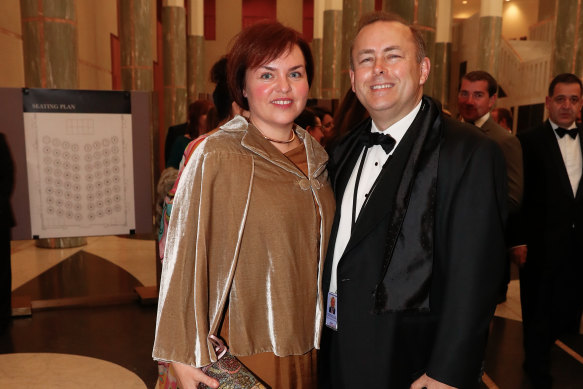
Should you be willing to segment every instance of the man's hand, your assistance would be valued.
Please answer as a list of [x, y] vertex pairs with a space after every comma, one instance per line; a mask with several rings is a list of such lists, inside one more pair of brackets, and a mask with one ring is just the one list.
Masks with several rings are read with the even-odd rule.
[[527, 258], [527, 247], [526, 245], [523, 245], [519, 246], [513, 247], [508, 250], [508, 253], [511, 261], [521, 268], [525, 265]]
[[210, 377], [203, 373], [201, 369], [181, 363], [174, 362], [170, 364], [173, 368], [177, 378], [180, 389], [197, 389], [199, 383], [202, 383], [212, 388], [218, 388], [219, 384], [217, 380]]
[[425, 374], [411, 384], [410, 389], [424, 389], [422, 388], [431, 389], [456, 389], [453, 387], [435, 380]]

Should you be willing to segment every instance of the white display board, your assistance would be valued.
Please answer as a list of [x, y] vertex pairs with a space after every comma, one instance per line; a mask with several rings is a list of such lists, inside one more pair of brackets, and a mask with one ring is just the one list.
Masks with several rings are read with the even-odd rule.
[[132, 130], [131, 107], [126, 92], [39, 90], [32, 89], [23, 96], [25, 137], [32, 235], [39, 238], [129, 234], [135, 229]]

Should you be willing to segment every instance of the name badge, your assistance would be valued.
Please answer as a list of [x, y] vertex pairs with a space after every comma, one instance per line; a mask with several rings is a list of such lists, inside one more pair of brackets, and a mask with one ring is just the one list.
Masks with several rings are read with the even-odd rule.
[[338, 327], [337, 316], [337, 305], [338, 301], [336, 293], [329, 292], [327, 297], [326, 312], [326, 323], [325, 321], [326, 326], [336, 331]]

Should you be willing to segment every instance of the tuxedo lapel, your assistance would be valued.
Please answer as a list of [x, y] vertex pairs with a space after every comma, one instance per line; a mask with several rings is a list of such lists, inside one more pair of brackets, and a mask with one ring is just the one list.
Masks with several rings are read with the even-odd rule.
[[[583, 166], [581, 166], [582, 172], [582, 176], [579, 182], [579, 184], [576, 192], [576, 196], [575, 198], [580, 201], [583, 195]], [[582, 156], [583, 158], [583, 127], [579, 125], [577, 125], [579, 142]]]
[[545, 126], [546, 130], [543, 135], [544, 139], [543, 140], [544, 144], [548, 144], [550, 149], [549, 157], [554, 165], [553, 171], [558, 172], [560, 184], [563, 189], [562, 190], [570, 194], [571, 197], [573, 197], [573, 191], [562, 155], [561, 151], [559, 147], [555, 132], [552, 128], [548, 119]]
[[401, 180], [402, 173], [411, 149], [412, 143], [412, 133], [409, 131], [399, 144], [397, 148], [379, 175], [376, 187], [372, 192], [369, 199], [362, 208], [357, 219], [350, 239], [346, 248], [345, 253], [349, 250], [367, 235], [379, 222], [385, 218], [391, 209], [397, 189]]

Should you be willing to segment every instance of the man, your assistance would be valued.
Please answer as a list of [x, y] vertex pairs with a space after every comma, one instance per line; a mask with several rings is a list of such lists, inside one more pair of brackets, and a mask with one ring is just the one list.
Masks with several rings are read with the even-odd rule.
[[516, 245], [512, 250], [512, 258], [521, 268], [520, 279], [525, 355], [524, 369], [537, 387], [551, 388], [550, 363], [550, 353], [552, 345], [557, 338], [566, 333], [577, 332], [583, 307], [583, 289], [581, 279], [583, 271], [583, 191], [581, 187], [582, 163], [582, 128], [576, 125], [575, 120], [582, 105], [582, 83], [574, 74], [562, 74], [555, 77], [550, 85], [546, 102], [549, 118], [543, 125], [519, 136], [524, 156], [524, 182], [525, 186], [523, 207], [513, 234]]
[[489, 323], [494, 312], [496, 292], [503, 273], [504, 240], [503, 233], [506, 210], [506, 185], [503, 156], [496, 144], [464, 125], [442, 116], [440, 107], [423, 93], [423, 86], [429, 74], [430, 64], [421, 35], [397, 16], [381, 12], [364, 15], [352, 46], [350, 75], [352, 88], [371, 116], [349, 133], [336, 149], [329, 166], [337, 201], [337, 210], [323, 276], [323, 291], [336, 301], [336, 315], [326, 317], [318, 363], [321, 388], [468, 388], [477, 387]]
[[458, 96], [458, 103], [460, 114], [464, 121], [475, 125], [488, 137], [495, 141], [503, 151], [507, 170], [509, 194], [508, 192], [509, 210], [511, 214], [518, 211], [522, 200], [523, 188], [523, 172], [522, 151], [518, 139], [496, 123], [490, 115], [490, 111], [496, 102], [498, 85], [495, 79], [488, 73], [484, 71], [473, 71], [463, 76]]
[[508, 109], [504, 108], [497, 108], [492, 111], [491, 115], [495, 122], [505, 129], [510, 133], [512, 133], [512, 129], [513, 121], [512, 113]]
[[13, 161], [8, 143], [4, 134], [0, 133], [0, 164], [2, 167], [0, 170], [0, 290], [0, 335], [8, 326], [11, 320], [12, 309], [11, 308], [11, 289], [12, 285], [11, 260], [11, 229], [15, 224], [13, 213], [10, 200], [14, 187], [14, 166]]

